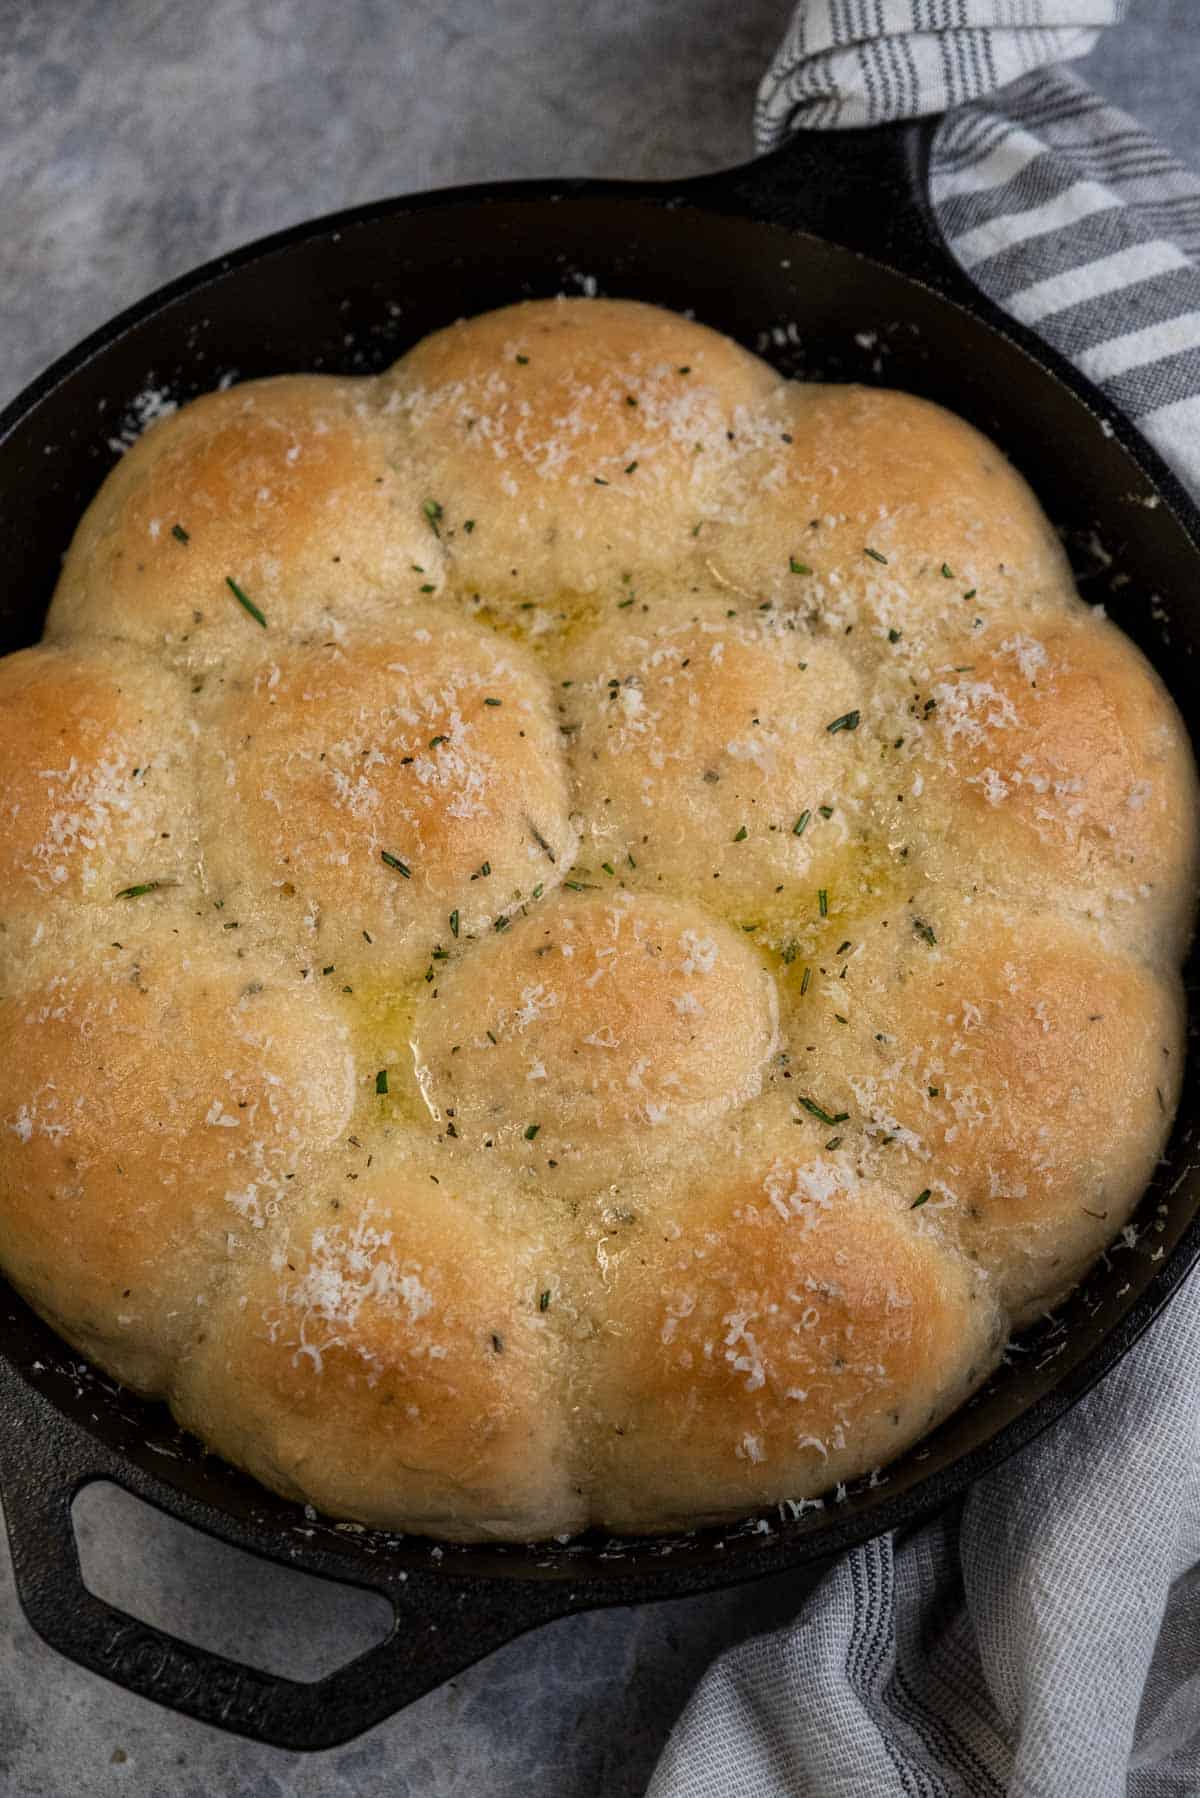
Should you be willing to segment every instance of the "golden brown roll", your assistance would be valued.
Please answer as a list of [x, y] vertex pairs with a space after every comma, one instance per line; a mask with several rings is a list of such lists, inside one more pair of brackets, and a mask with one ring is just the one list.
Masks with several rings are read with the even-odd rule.
[[378, 620], [442, 584], [442, 552], [421, 511], [421, 494], [399, 464], [371, 382], [297, 374], [248, 383], [207, 395], [157, 423], [126, 453], [84, 516], [67, 557], [47, 624], [51, 638], [82, 633], [120, 637], [158, 651], [169, 661], [200, 665], [245, 651], [260, 628], [284, 638], [297, 633], [330, 637], [367, 615]]
[[1137, 1244], [1135, 1212], [1172, 1124], [1184, 1049], [1180, 962], [1193, 923], [1198, 785], [1188, 738], [1163, 684], [1128, 639], [1076, 596], [1057, 538], [1019, 474], [967, 423], [911, 395], [792, 383], [705, 325], [629, 301], [526, 302], [434, 333], [377, 379], [295, 375], [210, 394], [148, 430], [112, 471], [79, 525], [40, 646], [0, 662], [0, 1265], [69, 1341], [279, 1493], [343, 1519], [461, 1539], [661, 1530], [837, 1496], [931, 1430], [994, 1369], [1010, 1332], [1061, 1300], [1100, 1253]]
[[161, 1392], [181, 1348], [201, 1326], [214, 1293], [236, 1275], [247, 1244], [303, 1193], [315, 1161], [348, 1122], [353, 1102], [353, 1073], [340, 1022], [311, 996], [195, 954], [180, 955], [171, 939], [139, 955], [113, 947], [89, 967], [67, 970], [0, 1006], [0, 1053], [5, 1071], [0, 1154], [5, 1268], [20, 1289], [86, 1351], [141, 1391]]
[[905, 1199], [885, 1187], [860, 1181], [847, 1162], [799, 1149], [785, 1139], [771, 1160], [703, 1181], [654, 1213], [653, 1226], [609, 1244], [587, 1383], [596, 1485], [605, 1495], [600, 1520], [614, 1529], [636, 1529], [746, 1512], [784, 1497], [811, 1495], [889, 1460], [960, 1402], [991, 1367], [1000, 1339], [999, 1312], [987, 1285], [936, 1231], [913, 1223]]

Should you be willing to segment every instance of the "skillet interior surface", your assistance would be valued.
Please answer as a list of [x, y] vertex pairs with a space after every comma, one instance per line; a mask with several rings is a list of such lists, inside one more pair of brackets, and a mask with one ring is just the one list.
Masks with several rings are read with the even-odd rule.
[[[323, 1521], [266, 1492], [178, 1431], [163, 1406], [142, 1403], [88, 1367], [0, 1283], [0, 1471], [21, 1595], [33, 1623], [68, 1654], [193, 1714], [292, 1747], [324, 1746], [352, 1735], [524, 1628], [573, 1609], [695, 1592], [817, 1558], [933, 1510], [1048, 1424], [1126, 1350], [1200, 1253], [1200, 1088], [1190, 1067], [1169, 1151], [1135, 1218], [1137, 1242], [1118, 1244], [1053, 1318], [1029, 1332], [974, 1399], [876, 1480], [859, 1482], [840, 1505], [787, 1507], [729, 1528], [640, 1541], [445, 1548]], [[381, 205], [298, 229], [189, 277], [113, 324], [52, 370], [0, 418], [0, 515], [8, 569], [0, 604], [0, 653], [35, 640], [74, 524], [124, 444], [163, 400], [182, 401], [225, 380], [307, 369], [373, 373], [434, 327], [523, 297], [598, 291], [689, 310], [795, 376], [895, 385], [954, 408], [995, 439], [1030, 481], [1073, 552], [1085, 598], [1105, 606], [1158, 666], [1187, 720], [1200, 720], [1196, 667], [1200, 565], [1195, 520], [1169, 476], [1101, 402], [1091, 403], [962, 306], [871, 259], [780, 222], [774, 198], [717, 178], [668, 188], [585, 183], [476, 189]], [[355, 1665], [357, 1690], [323, 1681], [310, 1688], [257, 1676], [135, 1624], [83, 1592], [71, 1533], [69, 1500], [83, 1482], [110, 1477], [176, 1515], [255, 1552], [386, 1592], [406, 1619], [399, 1632]]]

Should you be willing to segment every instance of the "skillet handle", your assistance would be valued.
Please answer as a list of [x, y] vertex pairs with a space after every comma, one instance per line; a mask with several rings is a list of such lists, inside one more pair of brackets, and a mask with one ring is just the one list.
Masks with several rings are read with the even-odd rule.
[[97, 1479], [109, 1480], [145, 1499], [130, 1468], [28, 1388], [19, 1374], [3, 1365], [5, 1429], [0, 1435], [0, 1484], [18, 1594], [28, 1622], [53, 1649], [133, 1693], [253, 1741], [293, 1750], [324, 1749], [343, 1743], [431, 1690], [521, 1633], [579, 1608], [575, 1594], [560, 1581], [467, 1579], [398, 1567], [381, 1554], [378, 1568], [356, 1562], [352, 1574], [332, 1565], [326, 1576], [380, 1592], [394, 1608], [394, 1627], [385, 1641], [319, 1681], [301, 1682], [265, 1672], [178, 1639], [95, 1596], [83, 1581], [70, 1507], [79, 1489]]
[[776, 150], [738, 168], [696, 178], [684, 184], [685, 192], [699, 203], [741, 213], [794, 230], [799, 229], [868, 256], [978, 310], [985, 301], [950, 254], [936, 221], [929, 193], [930, 158], [940, 115], [869, 127], [821, 132], [800, 130]]

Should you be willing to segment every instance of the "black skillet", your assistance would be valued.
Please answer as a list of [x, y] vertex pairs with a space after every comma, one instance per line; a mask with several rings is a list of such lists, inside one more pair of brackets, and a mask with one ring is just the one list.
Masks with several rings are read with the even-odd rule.
[[[36, 382], [0, 417], [0, 533], [8, 572], [0, 614], [0, 652], [37, 639], [63, 550], [148, 389], [186, 399], [232, 373], [242, 378], [303, 369], [373, 372], [434, 327], [523, 297], [596, 290], [684, 309], [762, 352], [789, 374], [883, 382], [948, 404], [995, 438], [1029, 479], [1081, 558], [1082, 591], [1107, 607], [1159, 665], [1186, 717], [1200, 718], [1193, 653], [1200, 639], [1200, 517], [1162, 462], [1092, 386], [979, 295], [943, 248], [925, 196], [933, 122], [822, 136], [805, 135], [744, 169], [677, 183], [537, 182], [466, 188], [369, 206], [288, 231], [188, 275], [103, 328]], [[931, 1513], [1054, 1421], [1130, 1348], [1200, 1254], [1200, 1159], [1190, 1161], [1200, 1097], [1193, 1065], [1167, 1155], [1137, 1215], [1140, 1243], [1112, 1251], [1057, 1316], [1030, 1334], [966, 1409], [839, 1505], [668, 1538], [507, 1547], [440, 1546], [312, 1519], [213, 1457], [176, 1429], [164, 1407], [139, 1401], [84, 1364], [0, 1284], [0, 1481], [20, 1599], [33, 1628], [62, 1653], [131, 1690], [215, 1725], [294, 1750], [330, 1747], [368, 1728], [524, 1630], [575, 1611], [702, 1592], [814, 1561]], [[104, 1478], [222, 1539], [276, 1561], [383, 1593], [397, 1619], [389, 1639], [334, 1674], [307, 1685], [263, 1673], [179, 1641], [101, 1601], [83, 1586], [70, 1513], [76, 1492]]]

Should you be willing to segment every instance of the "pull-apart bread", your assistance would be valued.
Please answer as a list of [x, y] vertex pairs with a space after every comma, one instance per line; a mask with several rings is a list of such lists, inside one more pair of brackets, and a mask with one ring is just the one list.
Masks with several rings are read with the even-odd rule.
[[905, 393], [791, 383], [722, 335], [639, 303], [568, 300], [518, 305], [433, 334], [378, 379], [284, 376], [212, 392], [150, 428], [107, 478], [71, 543], [42, 643], [0, 662], [0, 1264], [67, 1340], [273, 1489], [350, 1520], [462, 1539], [666, 1529], [827, 1492], [893, 1458], [965, 1399], [995, 1365], [1009, 1334], [1060, 1298], [1126, 1224], [1160, 1154], [1177, 1099], [1184, 1043], [1181, 976], [1196, 874], [1196, 780], [1188, 738], [1162, 684], [1132, 643], [1078, 597], [1057, 539], [1023, 480], [970, 424]]

